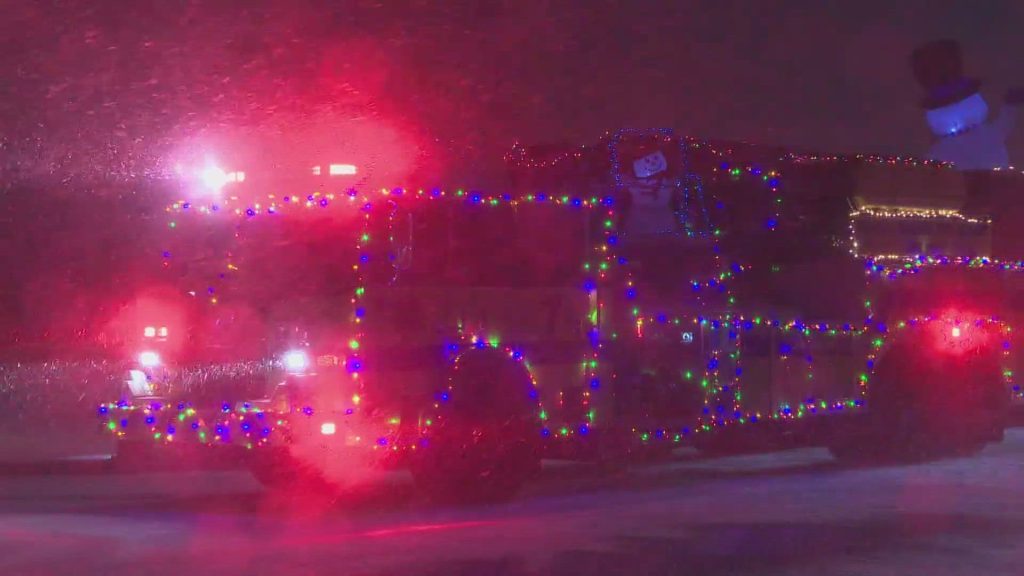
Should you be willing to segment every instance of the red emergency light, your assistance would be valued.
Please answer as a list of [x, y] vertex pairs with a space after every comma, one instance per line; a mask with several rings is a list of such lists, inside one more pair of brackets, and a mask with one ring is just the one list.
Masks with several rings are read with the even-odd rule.
[[979, 315], [963, 313], [956, 311], [948, 311], [930, 322], [929, 331], [933, 345], [939, 352], [956, 355], [982, 350], [993, 343], [994, 329], [990, 322]]
[[[358, 171], [356, 166], [352, 164], [329, 164], [327, 169], [328, 175], [333, 176], [356, 175]], [[312, 174], [315, 176], [321, 176], [323, 173], [323, 169], [321, 165], [312, 166]]]

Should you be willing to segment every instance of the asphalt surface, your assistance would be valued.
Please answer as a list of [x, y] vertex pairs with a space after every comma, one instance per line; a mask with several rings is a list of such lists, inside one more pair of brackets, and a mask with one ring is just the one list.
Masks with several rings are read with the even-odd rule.
[[318, 495], [267, 493], [247, 473], [238, 471], [112, 473], [96, 462], [82, 462], [43, 472], [34, 468], [7, 469], [0, 478], [0, 574], [95, 574], [198, 575], [265, 574], [524, 575], [543, 574], [810, 574], [1024, 574], [1024, 430], [1010, 430], [1006, 441], [974, 457], [911, 465], [849, 468], [835, 464], [823, 450], [809, 449], [773, 454], [702, 460], [683, 453], [672, 461], [640, 466], [611, 476], [585, 466], [553, 463], [516, 501], [500, 505], [460, 507], [434, 505], [414, 493], [401, 475], [333, 500]]

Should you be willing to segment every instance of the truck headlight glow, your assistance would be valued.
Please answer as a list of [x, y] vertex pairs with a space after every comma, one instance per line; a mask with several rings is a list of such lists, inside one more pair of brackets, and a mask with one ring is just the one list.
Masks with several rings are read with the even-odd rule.
[[204, 185], [211, 191], [216, 193], [220, 191], [229, 180], [227, 173], [219, 167], [211, 165], [203, 169], [200, 173], [200, 178]]
[[282, 361], [285, 368], [288, 372], [297, 373], [305, 371], [309, 365], [309, 359], [306, 353], [300, 350], [293, 350], [284, 354]]
[[329, 173], [331, 176], [344, 175], [353, 175], [357, 174], [357, 166], [350, 164], [329, 164]]
[[159, 354], [153, 351], [145, 351], [139, 354], [138, 361], [141, 366], [145, 368], [153, 368], [159, 366], [161, 362]]

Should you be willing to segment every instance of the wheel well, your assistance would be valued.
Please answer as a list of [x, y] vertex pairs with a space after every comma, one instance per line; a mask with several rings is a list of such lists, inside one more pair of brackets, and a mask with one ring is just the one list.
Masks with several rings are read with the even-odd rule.
[[945, 354], [934, 349], [922, 338], [915, 338], [916, 334], [904, 334], [891, 343], [877, 361], [868, 395], [869, 401], [876, 409], [890, 409], [911, 405], [921, 406], [947, 404], [950, 409], [972, 397], [979, 399], [989, 393], [997, 393], [1005, 388], [998, 351], [985, 348], [960, 355]]
[[448, 375], [446, 403], [456, 410], [468, 410], [490, 416], [516, 416], [534, 413], [538, 408], [538, 401], [533, 377], [523, 362], [512, 359], [508, 354], [496, 349], [469, 350], [454, 360]]

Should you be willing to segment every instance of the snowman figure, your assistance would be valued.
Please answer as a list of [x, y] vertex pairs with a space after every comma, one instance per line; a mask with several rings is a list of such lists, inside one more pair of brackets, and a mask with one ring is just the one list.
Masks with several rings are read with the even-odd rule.
[[676, 189], [672, 180], [668, 175], [668, 160], [662, 151], [658, 150], [636, 159], [633, 163], [633, 175], [624, 175], [623, 181], [630, 196], [629, 202], [628, 219], [625, 229], [636, 235], [666, 235], [678, 232], [678, 219], [674, 211], [673, 200]]
[[1011, 90], [1007, 95], [999, 114], [991, 119], [988, 103], [980, 93], [981, 81], [964, 75], [961, 47], [957, 41], [948, 39], [930, 42], [912, 51], [911, 62], [914, 76], [926, 92], [922, 102], [927, 123], [935, 139], [928, 153], [929, 159], [952, 164], [958, 170], [966, 172], [993, 170], [1010, 166], [1006, 142], [1015, 121], [1016, 109], [1024, 100], [1021, 90]]

